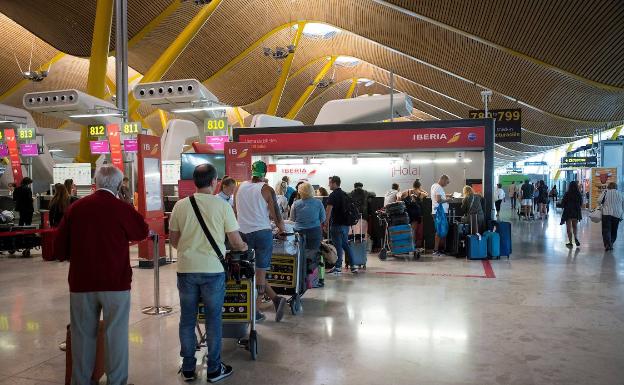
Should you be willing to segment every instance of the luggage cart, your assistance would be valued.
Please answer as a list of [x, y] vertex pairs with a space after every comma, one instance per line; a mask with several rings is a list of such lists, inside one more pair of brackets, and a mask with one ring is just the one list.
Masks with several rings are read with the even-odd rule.
[[282, 240], [278, 238], [274, 238], [274, 244], [271, 266], [266, 275], [267, 283], [278, 294], [291, 296], [288, 300], [292, 315], [297, 315], [303, 313], [303, 308], [301, 298], [307, 289], [305, 281], [306, 267], [305, 248], [301, 236], [297, 233], [285, 233], [285, 237], [293, 237], [293, 239]]
[[[222, 326], [223, 338], [236, 339], [239, 345], [250, 352], [252, 360], [256, 360], [258, 355], [258, 338], [256, 328], [256, 299], [255, 254], [252, 249], [246, 252], [230, 252], [228, 260], [230, 277], [227, 278], [222, 317]], [[206, 347], [206, 330], [201, 328], [205, 318], [204, 313], [204, 306], [200, 299], [196, 328], [199, 336], [198, 350]], [[208, 356], [206, 352], [204, 359]]]
[[[402, 257], [407, 260], [419, 259], [423, 250], [418, 248], [414, 247], [413, 236], [412, 237], [411, 247], [401, 248], [400, 251], [393, 249], [389, 229], [389, 216], [383, 209], [376, 212], [378, 219], [384, 228], [384, 237], [382, 246], [379, 255], [379, 259], [383, 261], [390, 257]], [[411, 235], [411, 225], [404, 225], [409, 227]]]

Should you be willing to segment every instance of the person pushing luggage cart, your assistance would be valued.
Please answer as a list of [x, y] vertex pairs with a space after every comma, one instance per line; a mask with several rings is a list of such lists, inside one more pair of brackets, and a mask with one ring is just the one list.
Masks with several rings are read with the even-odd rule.
[[[267, 284], [266, 277], [267, 271], [271, 266], [271, 261], [273, 249], [273, 234], [271, 224], [271, 219], [276, 224], [280, 238], [286, 233], [283, 219], [279, 211], [275, 190], [263, 182], [267, 172], [267, 164], [261, 161], [257, 161], [252, 164], [252, 180], [244, 182], [238, 186], [235, 196], [234, 208], [237, 216], [243, 238], [249, 247], [255, 249], [256, 263], [256, 283], [259, 299], [266, 293], [273, 303], [276, 312], [275, 321], [280, 322], [283, 317], [287, 299], [277, 295], [273, 289]], [[259, 323], [267, 317], [262, 313], [258, 311], [256, 317]]]

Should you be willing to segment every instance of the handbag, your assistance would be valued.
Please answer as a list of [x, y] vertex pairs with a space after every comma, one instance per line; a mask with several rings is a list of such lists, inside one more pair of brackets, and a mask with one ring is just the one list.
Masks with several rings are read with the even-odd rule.
[[223, 267], [225, 273], [227, 274], [228, 270], [227, 263], [221, 251], [216, 242], [212, 236], [201, 214], [194, 195], [191, 195], [189, 199], [197, 219], [203, 231], [216, 254], [219, 260]]
[[606, 199], [606, 192], [605, 192], [599, 206], [595, 208], [596, 209], [590, 211], [589, 216], [590, 220], [594, 223], [598, 223], [601, 222], [602, 216], [602, 206], [604, 203]]

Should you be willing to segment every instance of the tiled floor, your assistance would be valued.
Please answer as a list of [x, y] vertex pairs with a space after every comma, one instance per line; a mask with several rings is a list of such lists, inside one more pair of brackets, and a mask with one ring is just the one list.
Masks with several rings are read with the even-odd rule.
[[[371, 256], [368, 272], [355, 276], [347, 274], [340, 278], [329, 278], [326, 287], [305, 293], [303, 316], [287, 316], [280, 325], [270, 321], [258, 326], [260, 337], [260, 358], [255, 362], [231, 340], [225, 340], [223, 358], [236, 369], [227, 384], [422, 384], [430, 385], [484, 384], [553, 384], [612, 385], [624, 383], [624, 240], [619, 240], [613, 253], [604, 254], [598, 226], [585, 222], [581, 225], [581, 247], [568, 250], [564, 244], [564, 228], [558, 225], [558, 217], [554, 214], [549, 221], [513, 222], [514, 250], [511, 260], [491, 261], [496, 278], [469, 278], [461, 276], [485, 276], [483, 264], [450, 258], [424, 258], [420, 261], [380, 261]], [[65, 327], [68, 321], [67, 263], [43, 262], [39, 257], [26, 260], [1, 257], [0, 262], [0, 385], [44, 385], [64, 383], [64, 355], [57, 347], [65, 336]], [[161, 269], [161, 303], [175, 306], [173, 314], [159, 317], [143, 315], [139, 309], [152, 304], [152, 270], [135, 270], [130, 342], [131, 349], [130, 380], [136, 385], [182, 384], [176, 373], [179, 365], [177, 327], [178, 317], [175, 264]], [[397, 275], [382, 272], [406, 272], [415, 274]]]

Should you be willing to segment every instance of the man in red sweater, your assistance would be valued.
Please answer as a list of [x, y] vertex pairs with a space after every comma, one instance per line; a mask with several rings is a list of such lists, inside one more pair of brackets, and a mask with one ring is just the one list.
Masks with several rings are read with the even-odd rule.
[[122, 183], [123, 175], [115, 166], [105, 165], [98, 169], [95, 176], [97, 191], [71, 205], [57, 229], [54, 254], [57, 259], [70, 261], [69, 275], [72, 354], [72, 385], [90, 385], [95, 362], [97, 330], [101, 311], [105, 325], [106, 363], [106, 372], [109, 385], [126, 385], [128, 377], [128, 331], [132, 272], [129, 257], [129, 242], [143, 240], [148, 236], [148, 227], [143, 218], [133, 207], [118, 199], [117, 194]]

